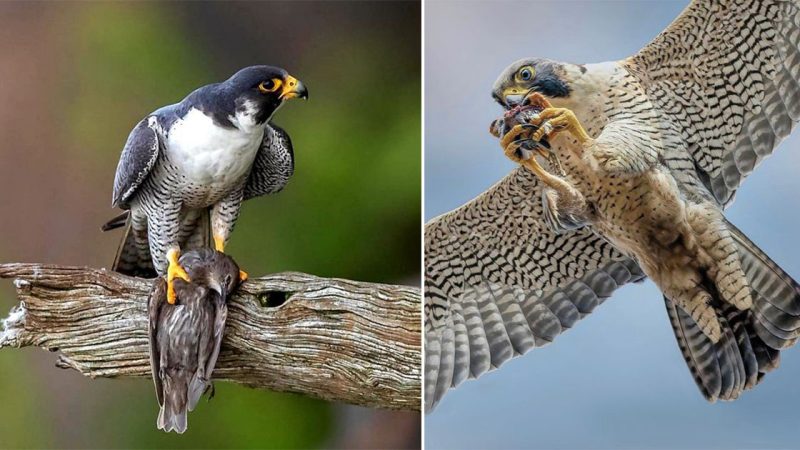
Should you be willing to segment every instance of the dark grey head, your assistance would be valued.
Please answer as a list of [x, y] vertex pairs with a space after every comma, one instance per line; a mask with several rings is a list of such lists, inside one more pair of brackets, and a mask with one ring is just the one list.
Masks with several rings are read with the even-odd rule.
[[308, 99], [308, 91], [302, 82], [290, 75], [282, 68], [263, 65], [243, 68], [225, 81], [201, 87], [190, 94], [181, 104], [185, 111], [191, 108], [197, 108], [212, 117], [218, 125], [229, 128], [250, 128], [263, 125], [286, 100], [294, 98]]
[[191, 280], [191, 284], [214, 291], [224, 300], [240, 285], [240, 269], [236, 262], [230, 257], [225, 254], [209, 248], [201, 248], [188, 251], [181, 256], [179, 263], [185, 269]]
[[537, 92], [550, 99], [568, 98], [572, 91], [568, 75], [567, 64], [540, 58], [526, 58], [513, 63], [502, 72], [494, 84], [491, 96], [506, 109], [510, 108], [521, 103], [530, 92]]
[[303, 83], [287, 73], [284, 69], [277, 67], [261, 65], [247, 67], [239, 71], [227, 80], [220, 84], [220, 88], [228, 93], [233, 99], [237, 110], [244, 109], [251, 109], [256, 123], [261, 124], [267, 121], [278, 108], [287, 100], [293, 98], [308, 99], [308, 92]]

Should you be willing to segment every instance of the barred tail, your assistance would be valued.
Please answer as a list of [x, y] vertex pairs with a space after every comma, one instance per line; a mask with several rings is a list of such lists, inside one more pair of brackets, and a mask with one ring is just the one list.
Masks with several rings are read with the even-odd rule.
[[787, 348], [793, 345], [800, 335], [800, 285], [773, 261], [738, 229], [731, 224], [727, 223], [736, 242], [739, 252], [741, 263], [752, 292], [754, 302], [752, 310], [754, 318], [753, 325], [755, 333], [768, 345], [775, 350]]
[[142, 255], [138, 248], [135, 235], [132, 230], [131, 224], [130, 211], [129, 210], [112, 219], [100, 228], [104, 231], [113, 230], [119, 228], [124, 227], [124, 233], [116, 254], [112, 266], [112, 270], [127, 275], [148, 278], [152, 278], [156, 276], [148, 248], [144, 249], [144, 255]]
[[720, 340], [715, 345], [703, 334], [688, 313], [665, 297], [667, 311], [680, 348], [692, 374], [703, 395], [710, 401], [736, 399], [745, 390], [753, 387], [762, 380], [765, 374], [778, 367], [780, 360], [780, 351], [793, 345], [800, 336], [800, 285], [794, 280], [732, 224], [726, 222], [737, 246], [738, 255], [753, 298], [753, 306], [747, 310], [740, 310], [720, 299], [719, 295], [710, 283], [707, 287], [714, 298], [711, 304], [720, 323], [722, 331]]

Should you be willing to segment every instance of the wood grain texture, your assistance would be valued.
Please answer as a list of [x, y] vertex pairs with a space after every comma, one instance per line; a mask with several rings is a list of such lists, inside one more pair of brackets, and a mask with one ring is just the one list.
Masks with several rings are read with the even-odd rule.
[[[421, 410], [421, 300], [419, 288], [322, 278], [306, 274], [286, 272], [248, 280], [229, 301], [229, 312], [222, 349], [214, 377], [258, 388], [297, 393], [327, 400], [380, 408]], [[56, 366], [74, 369], [89, 377], [150, 376], [148, 352], [146, 303], [151, 281], [129, 277], [102, 269], [13, 263], [0, 265], [0, 278], [13, 278], [20, 303], [11, 310], [0, 334], [0, 348], [34, 346], [61, 353]]]

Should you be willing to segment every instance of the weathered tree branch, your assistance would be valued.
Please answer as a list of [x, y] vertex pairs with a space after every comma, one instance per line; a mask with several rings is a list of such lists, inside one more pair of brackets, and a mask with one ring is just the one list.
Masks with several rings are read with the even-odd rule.
[[[421, 401], [421, 327], [420, 294], [418, 288], [321, 278], [299, 273], [280, 273], [247, 281], [230, 301], [223, 346], [214, 377], [259, 388], [299, 393], [323, 399], [382, 408], [419, 410]], [[0, 278], [14, 278], [19, 301], [3, 324], [0, 347], [37, 346], [61, 353], [56, 366], [75, 369], [89, 377], [150, 376], [147, 330], [147, 296], [152, 282], [98, 269], [14, 263], [0, 265]]]

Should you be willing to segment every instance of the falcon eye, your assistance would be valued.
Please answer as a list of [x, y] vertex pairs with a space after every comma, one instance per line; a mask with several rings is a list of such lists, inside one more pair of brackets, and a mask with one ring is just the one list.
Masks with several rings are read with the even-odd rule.
[[280, 87], [282, 83], [282, 80], [278, 78], [273, 78], [275, 79], [267, 80], [262, 82], [258, 85], [258, 89], [260, 92], [265, 94], [277, 91]]
[[533, 75], [533, 70], [531, 67], [527, 66], [518, 71], [518, 75], [519, 79], [523, 81], [528, 81], [532, 79]]

